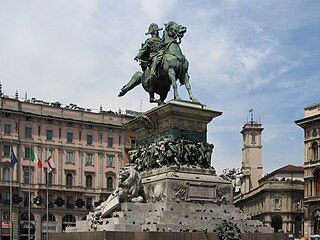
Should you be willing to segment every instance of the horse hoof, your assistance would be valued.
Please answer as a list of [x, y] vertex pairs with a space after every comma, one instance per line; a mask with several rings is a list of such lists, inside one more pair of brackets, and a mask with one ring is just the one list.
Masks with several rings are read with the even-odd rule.
[[191, 101], [194, 103], [200, 104], [200, 102], [196, 99], [198, 98], [191, 98]]

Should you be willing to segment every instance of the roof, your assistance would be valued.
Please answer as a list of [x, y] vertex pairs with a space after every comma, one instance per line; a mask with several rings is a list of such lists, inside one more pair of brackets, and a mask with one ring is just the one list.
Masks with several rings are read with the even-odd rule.
[[270, 177], [280, 173], [302, 173], [303, 175], [304, 169], [302, 166], [287, 165], [285, 166], [275, 170], [272, 172], [263, 177], [264, 178], [259, 179], [259, 183], [260, 182], [268, 178], [270, 178]]

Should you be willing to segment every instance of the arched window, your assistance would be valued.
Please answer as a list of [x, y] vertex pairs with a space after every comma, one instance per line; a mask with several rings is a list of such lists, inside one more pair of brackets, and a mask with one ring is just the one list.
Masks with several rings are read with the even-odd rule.
[[301, 237], [302, 231], [301, 233], [302, 229], [302, 217], [300, 216], [296, 216], [295, 218], [294, 229], [294, 233], [296, 237]]
[[91, 175], [87, 175], [86, 178], [86, 187], [88, 188], [92, 188], [93, 186], [93, 177]]
[[256, 136], [257, 134], [256, 133], [252, 133], [251, 136], [251, 144], [254, 144], [252, 145], [256, 144]]
[[107, 176], [107, 189], [113, 189], [113, 179], [110, 175], [108, 178]]
[[69, 214], [67, 215], [65, 215], [62, 220], [62, 231], [65, 231], [66, 227], [71, 227], [76, 226], [76, 220], [74, 216]]
[[[21, 221], [25, 221], [29, 219], [29, 215], [28, 212], [25, 212], [21, 214], [20, 219]], [[34, 216], [31, 212], [30, 214], [30, 220], [33, 221], [35, 220]]]
[[313, 227], [313, 231], [311, 231], [315, 234], [319, 234], [320, 232], [320, 209], [316, 210], [312, 215]]
[[278, 231], [282, 230], [282, 218], [279, 216], [275, 216], [273, 217], [272, 218], [271, 227], [275, 228], [274, 229], [274, 232], [280, 232]]
[[317, 159], [318, 161], [318, 146], [317, 142], [314, 142], [312, 145], [312, 160], [316, 161]]
[[73, 175], [71, 173], [67, 173], [69, 174], [66, 174], [66, 185], [69, 186], [73, 186]]

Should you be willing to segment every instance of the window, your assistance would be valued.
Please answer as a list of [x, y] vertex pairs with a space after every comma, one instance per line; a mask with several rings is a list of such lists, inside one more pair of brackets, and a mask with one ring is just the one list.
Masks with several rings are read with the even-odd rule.
[[23, 203], [25, 207], [27, 207], [29, 203], [29, 193], [28, 192], [24, 192], [23, 195]]
[[317, 142], [314, 142], [312, 145], [312, 160], [316, 161], [317, 159], [318, 161], [318, 146]]
[[107, 167], [114, 167], [114, 156], [110, 155], [108, 155], [107, 158]]
[[11, 134], [11, 124], [5, 124], [4, 127], [4, 134]]
[[79, 142], [81, 142], [82, 136], [82, 132], [80, 130], [79, 132]]
[[276, 198], [275, 201], [275, 209], [280, 209], [281, 207], [281, 199], [280, 198]]
[[88, 145], [92, 145], [93, 141], [93, 136], [91, 135], [87, 135], [87, 143]]
[[87, 175], [86, 178], [86, 187], [88, 188], [92, 188], [93, 186], [93, 177], [91, 175]]
[[72, 127], [73, 125], [73, 123], [72, 122], [68, 122], [67, 125], [68, 127]]
[[25, 138], [32, 138], [32, 128], [30, 127], [25, 127]]
[[3, 156], [8, 157], [10, 157], [10, 152], [11, 148], [10, 145], [4, 145], [4, 149]]
[[91, 197], [87, 197], [86, 200], [86, 208], [89, 209], [93, 209], [93, 198]]
[[74, 207], [73, 201], [73, 197], [71, 196], [66, 196], [66, 208], [69, 209], [73, 209]]
[[2, 203], [8, 205], [10, 204], [10, 192], [1, 192], [2, 199]]
[[47, 174], [47, 168], [44, 168], [45, 178], [45, 183], [51, 185], [53, 184], [53, 175], [52, 171]]
[[110, 138], [109, 136], [108, 141], [108, 147], [111, 148], [113, 147], [113, 138]]
[[103, 137], [102, 133], [99, 133], [99, 142], [101, 145]]
[[135, 138], [131, 138], [131, 148], [136, 148], [137, 144], [137, 142]]
[[53, 119], [47, 119], [47, 123], [49, 124], [53, 124]]
[[61, 139], [62, 131], [61, 127], [60, 129], [59, 127], [59, 139]]
[[256, 144], [256, 135], [257, 134], [253, 133], [251, 135], [252, 144]]
[[30, 182], [29, 173], [29, 169], [23, 169], [23, 176], [24, 182], [25, 184], [29, 184]]
[[41, 132], [41, 126], [39, 124], [38, 129], [38, 135], [40, 138]]
[[24, 168], [23, 171], [23, 175], [24, 183], [26, 184], [33, 183], [33, 173], [34, 172], [30, 171], [31, 175], [29, 177], [29, 170], [28, 168]]
[[53, 130], [47, 130], [46, 132], [46, 136], [47, 140], [52, 141], [53, 137]]
[[66, 155], [66, 163], [74, 163], [73, 154], [73, 152], [67, 152]]
[[108, 128], [108, 132], [114, 132], [114, 129], [110, 127]]
[[73, 175], [71, 173], [67, 173], [69, 174], [66, 174], [66, 185], [69, 186], [73, 186]]
[[30, 148], [26, 147], [25, 146], [24, 155], [24, 159], [30, 159]]
[[113, 178], [109, 176], [108, 178], [107, 176], [107, 189], [113, 189]]
[[73, 139], [73, 133], [72, 132], [68, 132], [67, 135], [67, 143], [72, 143]]
[[10, 174], [11, 176], [10, 171], [10, 167], [3, 167], [2, 174], [3, 172], [3, 181], [10, 181]]
[[9, 211], [3, 211], [2, 214], [2, 220], [5, 221], [10, 221], [10, 215]]
[[86, 165], [94, 165], [93, 162], [93, 154], [89, 153], [86, 155]]

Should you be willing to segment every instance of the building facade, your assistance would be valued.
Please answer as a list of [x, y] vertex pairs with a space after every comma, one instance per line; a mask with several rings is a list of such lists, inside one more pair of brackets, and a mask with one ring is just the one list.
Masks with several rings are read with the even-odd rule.
[[253, 119], [253, 110], [251, 110], [251, 120], [245, 122], [241, 132], [243, 137], [242, 158], [242, 169], [241, 186], [240, 191], [234, 193], [234, 204], [253, 219], [260, 220], [266, 225], [274, 228], [275, 232], [287, 232], [292, 233], [297, 236], [301, 236], [303, 232], [303, 191], [304, 187], [303, 174], [303, 167], [289, 165], [282, 168], [278, 169], [263, 177], [262, 150], [262, 134], [263, 128], [261, 123]]
[[304, 129], [304, 171], [305, 187], [304, 191], [305, 219], [305, 224], [304, 228], [306, 237], [312, 234], [320, 234], [320, 158], [319, 154], [320, 138], [320, 103], [316, 103], [311, 105], [304, 108], [304, 118], [294, 122], [299, 126]]
[[253, 219], [261, 220], [265, 225], [273, 227], [276, 232], [285, 232], [292, 233], [299, 238], [303, 232], [303, 194], [304, 190], [303, 171], [303, 167], [288, 165], [279, 169], [278, 169], [267, 175], [259, 180], [259, 186], [256, 188], [246, 193], [235, 195], [234, 200], [234, 204], [241, 209], [245, 213], [249, 215]]
[[[13, 235], [15, 239], [28, 239], [29, 233], [32, 239], [42, 240], [48, 232], [62, 232], [66, 227], [75, 225], [76, 220], [83, 219], [94, 207], [109, 196], [115, 188], [118, 170], [128, 162], [127, 152], [135, 142], [133, 134], [124, 130], [122, 125], [133, 118], [123, 114], [101, 111], [95, 113], [88, 109], [77, 108], [74, 104], [62, 108], [60, 103], [48, 103], [34, 99], [30, 101], [23, 101], [1, 96], [0, 101], [0, 204], [1, 223], [0, 236], [4, 239], [9, 238], [9, 231], [10, 223], [9, 219], [10, 187], [11, 170], [10, 163], [10, 153], [12, 148], [18, 159], [18, 164], [14, 167], [12, 183], [13, 195]], [[32, 161], [32, 148], [42, 163], [42, 168], [38, 167], [37, 163]], [[55, 164], [54, 170], [49, 173], [49, 167], [46, 161], [50, 156]], [[31, 206], [30, 217], [31, 221], [29, 226], [29, 202]], [[47, 214], [47, 201], [49, 206], [48, 217]]]

